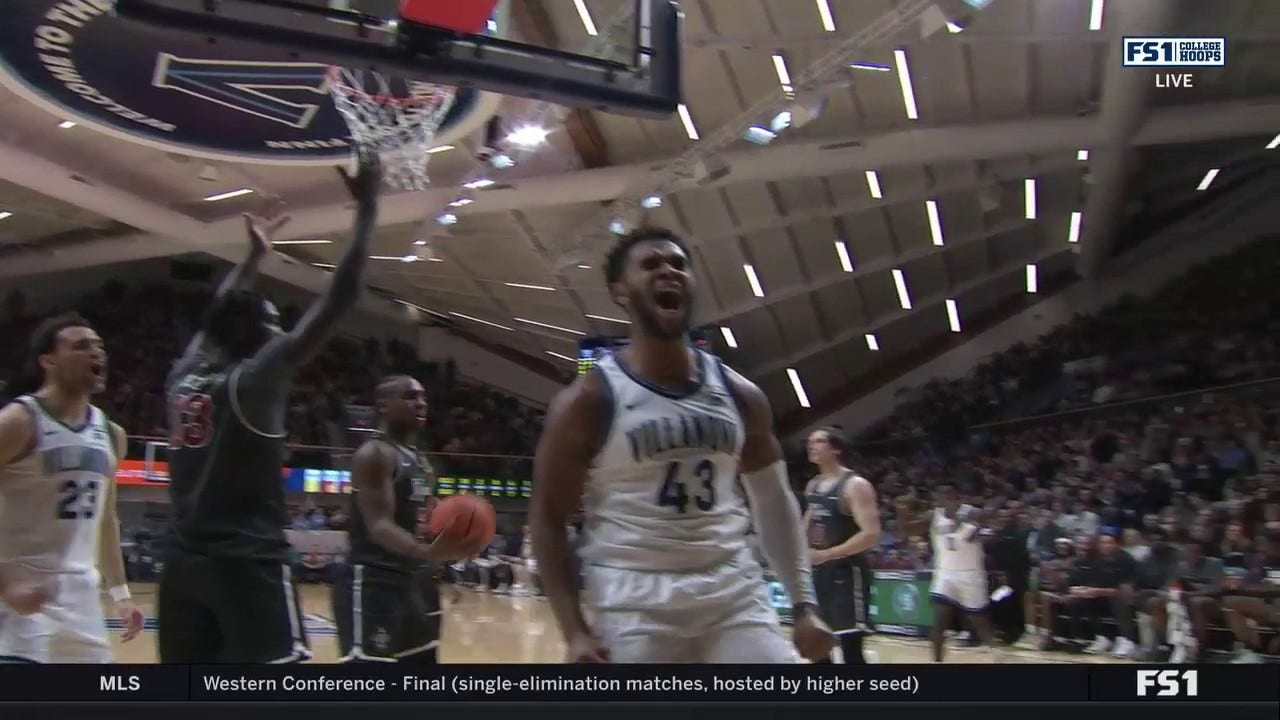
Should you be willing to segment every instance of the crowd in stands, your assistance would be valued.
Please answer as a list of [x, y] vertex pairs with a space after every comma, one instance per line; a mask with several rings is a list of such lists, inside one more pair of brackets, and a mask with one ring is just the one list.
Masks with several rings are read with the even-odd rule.
[[[1039, 647], [1114, 653], [1126, 657], [1162, 657], [1158, 645], [1169, 637], [1165, 588], [1180, 581], [1188, 598], [1185, 626], [1164, 651], [1175, 661], [1189, 660], [1198, 649], [1231, 649], [1233, 635], [1246, 659], [1261, 651], [1280, 652], [1280, 640], [1264, 631], [1280, 621], [1280, 457], [1280, 382], [1268, 382], [1280, 376], [1280, 295], [1273, 280], [1280, 261], [1280, 245], [1266, 242], [1195, 269], [1150, 299], [1128, 299], [990, 359], [967, 378], [929, 383], [861, 442], [854, 467], [876, 481], [882, 505], [883, 536], [873, 562], [879, 569], [929, 569], [931, 549], [925, 538], [899, 536], [903, 513], [930, 506], [930, 489], [943, 480], [955, 483], [995, 530], [986, 550], [996, 585], [1008, 586], [1006, 637]], [[1079, 588], [1103, 585], [1095, 597], [1082, 597]], [[1038, 418], [1007, 423], [1011, 414]]]

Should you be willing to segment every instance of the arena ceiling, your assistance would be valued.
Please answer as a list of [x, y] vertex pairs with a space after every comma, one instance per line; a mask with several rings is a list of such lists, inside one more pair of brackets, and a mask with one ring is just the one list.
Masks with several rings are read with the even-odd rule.
[[[1099, 271], [1127, 214], [1126, 200], [1147, 193], [1193, 195], [1206, 172], [1263, 157], [1280, 127], [1280, 16], [1266, 0], [1060, 0], [999, 0], [949, 29], [919, 0], [685, 0], [685, 94], [691, 128], [679, 117], [656, 121], [578, 111], [557, 114], [548, 140], [506, 171], [482, 173], [465, 140], [431, 157], [432, 190], [385, 197], [369, 284], [478, 336], [568, 370], [581, 336], [625, 333], [623, 318], [606, 293], [598, 265], [611, 240], [610, 223], [648, 221], [677, 228], [691, 237], [701, 280], [698, 323], [731, 331], [715, 340], [730, 362], [761, 384], [783, 416], [800, 408], [790, 371], [816, 409], [855, 382], [952, 333], [947, 302], [953, 300], [962, 338], [965, 322], [1027, 295], [1027, 265], [1035, 265], [1041, 290], [1066, 275]], [[294, 218], [280, 240], [315, 243], [283, 245], [267, 272], [314, 291], [323, 287], [351, 220], [351, 205], [331, 169], [218, 162], [155, 150], [74, 126], [0, 86], [0, 216], [0, 278], [196, 251], [237, 261], [244, 244], [240, 213], [278, 196]], [[1226, 36], [1230, 47], [1226, 67], [1194, 70], [1195, 88], [1155, 89], [1152, 71], [1122, 67], [1120, 38], [1133, 35]], [[572, 49], [591, 40], [572, 0], [522, 0], [509, 19], [518, 36]], [[822, 113], [762, 146], [741, 140], [744, 128], [824, 97]], [[510, 127], [536, 110], [529, 102], [507, 100], [498, 111]], [[584, 0], [600, 25], [618, 14], [621, 0]], [[909, 119], [896, 49], [911, 79], [917, 111]], [[774, 56], [782, 57], [797, 94], [784, 93]], [[242, 188], [254, 193], [213, 203], [202, 198]], [[368, 301], [383, 311], [407, 311], [376, 296]], [[462, 185], [484, 174], [495, 184], [469, 190]], [[1080, 213], [1079, 243], [1071, 243], [1073, 213]], [[1025, 205], [1029, 179], [1034, 182], [1035, 213]], [[458, 221], [445, 227], [433, 219], [448, 210]], [[660, 207], [641, 210], [641, 199], [660, 197]], [[447, 204], [465, 196], [472, 204], [450, 209]], [[904, 310], [899, 273], [911, 306]]]

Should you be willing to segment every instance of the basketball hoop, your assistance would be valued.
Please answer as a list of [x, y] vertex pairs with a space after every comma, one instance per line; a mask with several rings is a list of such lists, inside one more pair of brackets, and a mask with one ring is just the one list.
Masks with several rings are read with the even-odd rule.
[[389, 77], [377, 72], [333, 66], [329, 72], [329, 88], [336, 107], [346, 122], [354, 144], [364, 151], [376, 153], [381, 159], [386, 184], [406, 190], [424, 190], [428, 184], [426, 168], [435, 133], [453, 105], [455, 94], [453, 87]]

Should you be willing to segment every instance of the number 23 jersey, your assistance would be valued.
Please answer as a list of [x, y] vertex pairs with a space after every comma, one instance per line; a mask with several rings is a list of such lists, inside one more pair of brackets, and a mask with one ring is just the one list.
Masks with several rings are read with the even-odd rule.
[[612, 413], [606, 437], [590, 468], [583, 499], [585, 541], [580, 553], [587, 564], [650, 571], [696, 571], [727, 563], [746, 548], [750, 516], [737, 476], [745, 429], [721, 362], [696, 349], [697, 375], [684, 392], [672, 392], [655, 386], [636, 375], [615, 353], [600, 360], [594, 369], [601, 374], [612, 399]]
[[0, 470], [0, 562], [16, 561], [47, 572], [92, 572], [98, 564], [99, 527], [105, 500], [116, 471], [117, 458], [109, 423], [100, 409], [91, 405], [82, 424], [70, 427], [49, 415], [34, 396], [23, 396], [15, 400], [26, 407], [32, 418], [33, 443], [29, 451]]

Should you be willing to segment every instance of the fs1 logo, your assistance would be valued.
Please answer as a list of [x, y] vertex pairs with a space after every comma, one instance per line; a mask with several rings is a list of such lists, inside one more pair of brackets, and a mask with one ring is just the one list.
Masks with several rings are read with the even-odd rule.
[[1124, 37], [1123, 42], [1124, 55], [1122, 64], [1126, 67], [1218, 67], [1225, 66], [1226, 48], [1225, 37], [1182, 37], [1178, 38], [1158, 37]]
[[1198, 670], [1137, 670], [1137, 695], [1141, 697], [1149, 696], [1152, 689], [1156, 689], [1154, 693], [1155, 697], [1193, 697], [1198, 696]]

